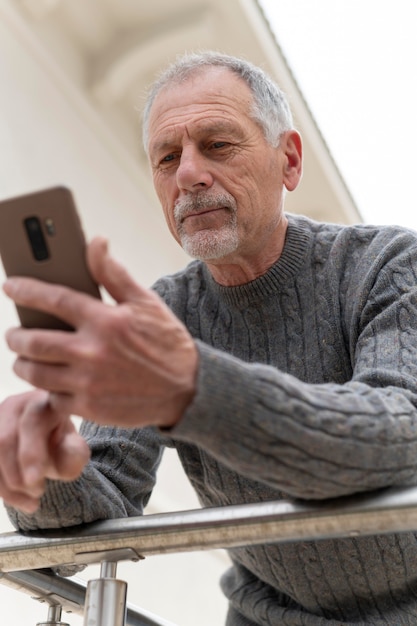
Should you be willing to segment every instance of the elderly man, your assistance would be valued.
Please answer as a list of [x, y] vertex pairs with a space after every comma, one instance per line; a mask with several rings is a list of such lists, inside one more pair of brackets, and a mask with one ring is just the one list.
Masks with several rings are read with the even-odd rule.
[[[195, 260], [179, 274], [158, 280], [152, 291], [141, 288], [109, 254], [104, 240], [94, 239], [87, 252], [92, 274], [114, 299], [114, 307], [60, 287], [22, 278], [6, 281], [5, 291], [16, 303], [45, 310], [68, 321], [76, 329], [73, 334], [14, 328], [7, 333], [8, 346], [16, 353], [15, 372], [34, 386], [34, 391], [6, 399], [0, 409], [0, 490], [16, 526], [23, 529], [72, 525], [104, 518], [140, 514], [149, 497], [163, 445], [175, 446], [203, 507], [286, 498], [322, 499], [392, 485], [417, 483], [417, 239], [415, 233], [400, 228], [322, 224], [283, 212], [285, 190], [294, 191], [302, 174], [302, 145], [283, 94], [261, 70], [242, 60], [214, 53], [187, 56], [168, 68], [151, 90], [144, 115], [144, 137], [156, 190], [172, 235]], [[416, 625], [417, 621], [417, 549], [414, 534], [237, 548], [230, 551], [233, 566], [222, 578], [222, 587], [229, 600], [228, 626]], [[72, 427], [69, 414], [85, 417], [80, 436]]]

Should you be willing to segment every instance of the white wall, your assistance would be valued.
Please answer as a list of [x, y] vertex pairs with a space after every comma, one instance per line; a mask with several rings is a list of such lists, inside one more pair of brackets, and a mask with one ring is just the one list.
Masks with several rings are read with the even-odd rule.
[[[56, 184], [65, 184], [74, 191], [88, 237], [98, 234], [108, 235], [114, 252], [143, 284], [150, 284], [158, 276], [184, 265], [185, 257], [166, 232], [161, 215], [141, 192], [140, 185], [142, 176], [118, 142], [95, 116], [88, 104], [59, 73], [53, 63], [38, 46], [25, 26], [13, 12], [7, 2], [1, 2], [0, 11], [0, 199]], [[121, 564], [118, 574], [129, 578], [129, 600], [182, 626], [212, 626], [223, 622], [225, 604], [218, 589], [217, 581], [227, 562], [222, 552], [151, 557], [140, 564]], [[169, 452], [164, 460], [158, 487], [152, 499], [152, 512], [196, 507], [197, 503], [178, 466], [174, 453]], [[1, 622], [32, 626], [39, 621], [46, 621], [47, 608], [24, 595], [0, 585]], [[17, 323], [14, 309], [4, 296], [0, 293], [0, 397], [25, 388], [11, 373], [12, 356], [8, 352], [2, 338], [6, 328]], [[9, 532], [11, 528], [4, 511], [0, 507], [0, 532]], [[64, 615], [63, 620], [74, 626], [82, 623], [81, 618]], [[92, 568], [92, 576], [96, 576], [96, 569]]]

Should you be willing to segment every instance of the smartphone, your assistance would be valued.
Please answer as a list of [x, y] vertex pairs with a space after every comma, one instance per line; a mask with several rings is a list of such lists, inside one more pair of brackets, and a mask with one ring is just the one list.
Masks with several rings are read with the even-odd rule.
[[[0, 256], [7, 276], [23, 276], [36, 278], [47, 282], [61, 284], [95, 297], [100, 298], [99, 288], [92, 278], [88, 270], [86, 261], [85, 240], [80, 219], [70, 190], [64, 187], [52, 188], [0, 201]], [[17, 310], [22, 326], [30, 328], [40, 328], [68, 330], [73, 329], [67, 323], [49, 314], [25, 307], [17, 306]]]

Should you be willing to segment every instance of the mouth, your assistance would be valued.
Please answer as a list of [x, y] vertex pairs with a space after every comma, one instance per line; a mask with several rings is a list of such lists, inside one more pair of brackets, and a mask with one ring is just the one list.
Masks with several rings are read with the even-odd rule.
[[182, 223], [186, 220], [190, 218], [199, 218], [206, 215], [215, 213], [221, 211], [227, 210], [227, 207], [223, 206], [219, 206], [221, 207], [211, 207], [207, 208], [197, 211], [191, 212], [182, 217], [181, 221]]

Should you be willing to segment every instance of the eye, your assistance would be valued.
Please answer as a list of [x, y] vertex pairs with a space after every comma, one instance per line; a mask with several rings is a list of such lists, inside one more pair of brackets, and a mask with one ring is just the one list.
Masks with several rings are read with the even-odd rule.
[[173, 154], [168, 154], [161, 159], [161, 163], [168, 163], [175, 159], [175, 155]]
[[215, 149], [219, 149], [224, 148], [227, 144], [228, 146], [227, 142], [223, 141], [217, 141], [212, 143], [212, 148]]
[[158, 162], [158, 167], [161, 169], [165, 169], [169, 168], [177, 163], [177, 160], [178, 154], [174, 152], [175, 153], [171, 153], [167, 154], [160, 158]]

